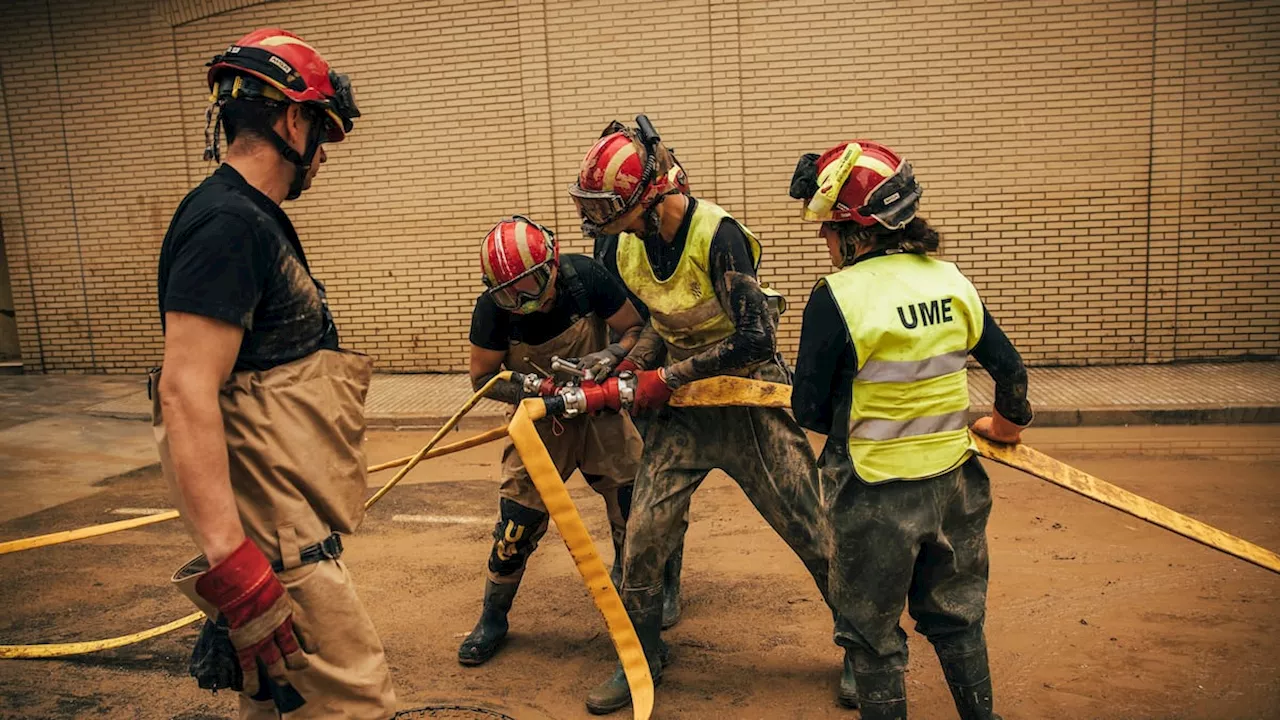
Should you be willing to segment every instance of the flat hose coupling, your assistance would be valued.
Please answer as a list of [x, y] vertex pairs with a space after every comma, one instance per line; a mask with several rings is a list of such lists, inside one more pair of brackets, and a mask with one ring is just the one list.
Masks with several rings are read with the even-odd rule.
[[603, 383], [585, 381], [579, 385], [567, 385], [557, 390], [557, 395], [563, 398], [565, 409], [562, 417], [571, 418], [584, 413], [591, 414], [607, 409], [618, 411], [629, 411], [635, 401], [636, 377], [632, 372], [623, 372], [619, 376], [606, 379]]
[[519, 382], [523, 393], [526, 397], [539, 396], [548, 396], [556, 394], [557, 390], [553, 378], [545, 378], [534, 373], [520, 374], [522, 373], [512, 373], [512, 379]]

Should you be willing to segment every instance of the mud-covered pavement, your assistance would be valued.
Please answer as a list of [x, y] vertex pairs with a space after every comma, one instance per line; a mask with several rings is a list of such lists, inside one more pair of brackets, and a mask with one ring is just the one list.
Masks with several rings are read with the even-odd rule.
[[[1280, 718], [1280, 577], [998, 465], [989, 464], [996, 501], [990, 527], [992, 562], [988, 630], [998, 709], [1007, 720], [1027, 718]], [[512, 635], [504, 651], [484, 667], [462, 668], [455, 661], [456, 647], [477, 618], [496, 500], [499, 447], [494, 444], [426, 463], [372, 511], [344, 556], [384, 640], [403, 707], [446, 702], [489, 706], [525, 720], [587, 717], [581, 698], [613, 667], [613, 652], [601, 621], [553, 528], [534, 557], [512, 614]], [[685, 617], [668, 635], [673, 661], [658, 692], [656, 718], [856, 718], [834, 704], [841, 654], [830, 642], [830, 616], [802, 566], [727, 478], [714, 476], [695, 494], [685, 559]], [[1027, 432], [1028, 442], [1094, 474], [1274, 550], [1280, 543], [1280, 427], [1044, 429]], [[170, 574], [195, 551], [178, 523], [174, 522], [92, 540], [0, 557], [0, 644], [88, 640], [134, 632], [186, 615], [193, 610], [166, 582]], [[196, 626], [129, 648], [59, 661], [0, 661], [0, 717], [214, 718], [233, 715], [234, 697], [199, 691], [185, 672]], [[101, 480], [51, 506], [10, 467], [0, 467], [0, 488], [22, 486], [24, 493], [6, 493], [0, 540], [122, 519], [117, 508], [169, 508], [155, 468], [145, 467]], [[913, 718], [956, 717], [930, 647], [914, 635], [908, 686]], [[369, 444], [370, 463], [408, 454], [427, 440], [428, 433], [373, 432]], [[607, 525], [599, 498], [575, 478], [570, 485], [603, 556], [609, 561]], [[1077, 447], [1119, 445], [1100, 452]]]

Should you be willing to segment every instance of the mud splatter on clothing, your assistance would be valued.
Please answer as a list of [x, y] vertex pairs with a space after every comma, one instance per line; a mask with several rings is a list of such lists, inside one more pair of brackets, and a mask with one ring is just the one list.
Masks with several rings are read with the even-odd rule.
[[320, 349], [338, 349], [338, 334], [327, 306], [323, 285], [312, 277], [303, 249], [291, 221], [278, 205], [246, 182], [238, 172], [224, 164], [182, 200], [162, 244], [158, 274], [158, 302], [163, 326], [165, 312], [174, 311], [196, 314], [240, 326], [245, 330], [234, 370], [266, 370], [304, 357]]

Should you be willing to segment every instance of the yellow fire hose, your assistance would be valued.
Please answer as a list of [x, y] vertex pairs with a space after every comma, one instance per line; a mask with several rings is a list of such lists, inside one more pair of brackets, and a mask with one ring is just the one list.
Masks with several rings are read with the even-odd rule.
[[[434, 445], [468, 413], [496, 382], [511, 377], [509, 371], [494, 377], [454, 414], [423, 448], [413, 455], [369, 468], [370, 472], [401, 466], [406, 466], [365, 502], [366, 510], [378, 501], [422, 460], [468, 449], [507, 435], [507, 427], [495, 428], [470, 438], [436, 449]], [[175, 621], [143, 631], [113, 638], [80, 642], [22, 645], [0, 645], [0, 659], [29, 659], [62, 657], [86, 654], [136, 644], [174, 631], [198, 621], [205, 615], [198, 611]], [[172, 510], [165, 513], [68, 531], [12, 541], [0, 545], [0, 554], [20, 551], [94, 537], [174, 519], [179, 516], [178, 511]]]
[[[160, 513], [66, 531], [8, 541], [0, 543], [0, 555], [100, 536], [168, 521], [179, 517], [178, 510], [169, 510]], [[507, 426], [499, 426], [460, 441], [432, 449], [420, 459], [428, 460], [482, 445], [507, 435]], [[368, 467], [367, 472], [372, 473], [403, 466], [412, 461], [416, 455], [410, 455]], [[385, 485], [378, 491], [384, 495], [389, 488]]]
[[974, 435], [974, 442], [982, 456], [1039, 478], [1223, 552], [1280, 574], [1280, 555], [1180, 513], [1058, 461], [1026, 445], [1008, 445], [996, 443]]
[[647, 720], [651, 714], [654, 700], [654, 685], [644, 653], [634, 627], [556, 468], [533, 423], [545, 415], [545, 403], [532, 398], [523, 402], [518, 408], [509, 426], [510, 436], [522, 461], [586, 584], [594, 603], [604, 617], [630, 687], [634, 717], [640, 720]]
[[19, 539], [0, 543], [0, 555], [75, 541], [164, 522], [178, 518], [180, 513], [176, 510], [171, 510], [160, 513], [66, 531]]
[[[1070, 490], [1088, 498], [1274, 572], [1280, 573], [1280, 555], [1090, 475], [1024, 445], [1004, 445], [973, 435], [974, 444], [982, 456]], [[681, 389], [672, 400], [672, 405], [693, 406], [758, 405], [789, 408], [791, 391], [789, 386], [726, 376], [700, 381]]]

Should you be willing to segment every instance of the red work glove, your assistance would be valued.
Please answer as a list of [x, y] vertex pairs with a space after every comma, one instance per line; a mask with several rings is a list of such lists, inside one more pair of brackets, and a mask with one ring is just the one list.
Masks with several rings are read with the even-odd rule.
[[972, 426], [972, 431], [976, 434], [991, 441], [1008, 444], [1018, 444], [1021, 440], [1020, 434], [1023, 427], [1015, 424], [1005, 418], [993, 408], [991, 416], [979, 418]]
[[228, 622], [230, 639], [236, 649], [243, 675], [244, 692], [252, 697], [260, 692], [257, 661], [262, 661], [270, 678], [285, 683], [285, 669], [300, 670], [310, 665], [301, 645], [309, 645], [295, 626], [293, 620], [293, 604], [284, 587], [275, 575], [266, 556], [247, 538], [232, 554], [205, 573], [196, 583], [196, 593], [216, 606]]
[[629, 358], [625, 358], [617, 364], [611, 374], [615, 376], [624, 372], [629, 372], [636, 373], [640, 371], [639, 365]]
[[665, 405], [671, 396], [673, 391], [667, 383], [665, 370], [660, 369], [636, 372], [636, 379], [635, 397], [632, 406], [633, 410], [640, 411], [654, 409]]

